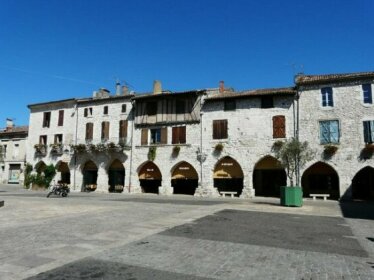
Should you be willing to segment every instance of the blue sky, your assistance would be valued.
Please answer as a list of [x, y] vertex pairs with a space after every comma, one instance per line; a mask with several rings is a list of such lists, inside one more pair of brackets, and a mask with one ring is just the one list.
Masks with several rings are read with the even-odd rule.
[[186, 1], [170, 0], [105, 1], [89, 0], [0, 0], [0, 127], [4, 126], [6, 117], [16, 118], [16, 125], [28, 124], [28, 104], [74, 97], [89, 97], [99, 86], [113, 90], [116, 79], [128, 83], [135, 92], [146, 92], [152, 89], [153, 80], [161, 80], [163, 88], [174, 91], [217, 87], [220, 80], [237, 90], [289, 86], [293, 84], [293, 75], [298, 72], [314, 74], [374, 71], [374, 22], [373, 18], [374, 4], [373, 0], [299, 1], [190, 0]]

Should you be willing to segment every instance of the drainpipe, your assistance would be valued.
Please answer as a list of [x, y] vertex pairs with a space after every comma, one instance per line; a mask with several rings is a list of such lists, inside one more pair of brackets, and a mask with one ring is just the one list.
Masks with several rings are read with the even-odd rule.
[[[296, 96], [296, 131], [296, 138], [299, 142], [299, 103], [300, 93], [298, 88], [295, 89], [297, 89]], [[296, 178], [296, 183], [299, 187], [300, 185], [300, 170], [299, 161], [297, 161]]]
[[[75, 126], [75, 134], [74, 145], [77, 145], [77, 140], [78, 122], [78, 107], [76, 102], [75, 106], [74, 110], [75, 110], [76, 121]], [[76, 175], [77, 159], [77, 155], [78, 154], [74, 153], [74, 173], [73, 178], [74, 176], [74, 182], [73, 187], [75, 191], [76, 188]]]
[[202, 188], [203, 186], [203, 162], [204, 158], [203, 147], [203, 115], [202, 108], [204, 104], [204, 100], [201, 99], [203, 98], [201, 95], [200, 102], [200, 184]]
[[132, 170], [133, 152], [133, 148], [134, 150], [133, 143], [134, 128], [135, 116], [135, 100], [132, 100], [131, 103], [132, 103], [131, 118], [132, 122], [131, 131], [131, 144], [130, 157], [130, 161], [129, 182], [129, 193], [131, 192], [132, 178]]

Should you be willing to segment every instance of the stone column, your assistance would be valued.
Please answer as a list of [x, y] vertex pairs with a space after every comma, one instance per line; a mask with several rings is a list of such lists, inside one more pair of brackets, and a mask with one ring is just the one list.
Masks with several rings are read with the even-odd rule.
[[169, 175], [162, 177], [161, 187], [160, 185], [159, 190], [159, 195], [172, 195], [173, 193], [173, 187], [171, 187], [171, 176]]
[[253, 172], [249, 172], [247, 176], [244, 176], [243, 181], [243, 188], [242, 193], [240, 196], [240, 198], [251, 198], [255, 197], [255, 190], [252, 183], [253, 182], [252, 177], [253, 179]]
[[105, 193], [109, 191], [108, 179], [108, 175], [105, 169], [104, 164], [100, 164], [100, 165], [98, 168], [97, 185], [96, 193], [97, 192], [103, 192]]

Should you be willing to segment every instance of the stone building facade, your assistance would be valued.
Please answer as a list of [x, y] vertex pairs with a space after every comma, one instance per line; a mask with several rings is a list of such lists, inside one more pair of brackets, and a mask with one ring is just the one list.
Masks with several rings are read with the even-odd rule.
[[[33, 164], [36, 171], [42, 172], [41, 165], [54, 164], [59, 172], [56, 178], [70, 184], [72, 190], [79, 191], [89, 189], [103, 192], [112, 191], [136, 193], [147, 192], [166, 195], [187, 194], [198, 196], [217, 196], [224, 191], [233, 192], [239, 197], [268, 196], [279, 196], [279, 186], [288, 184], [285, 172], [271, 151], [274, 144], [292, 137], [309, 142], [317, 156], [300, 171], [300, 183], [303, 187], [305, 195], [312, 193], [327, 193], [334, 199], [345, 197], [363, 198], [374, 196], [373, 161], [370, 153], [374, 136], [374, 121], [371, 92], [374, 79], [374, 73], [365, 73], [311, 76], [301, 75], [296, 77], [294, 87], [252, 90], [239, 92], [225, 88], [222, 81], [219, 88], [178, 92], [162, 91], [160, 83], [156, 82], [152, 93], [140, 94], [121, 93], [118, 89], [115, 96], [104, 90], [100, 90], [91, 98], [66, 100], [30, 105], [30, 132], [28, 146], [27, 161]], [[34, 148], [35, 144], [47, 145], [48, 152], [41, 154]], [[59, 153], [52, 152], [61, 141]], [[62, 113], [63, 125], [58, 125]], [[44, 126], [47, 117], [50, 126]]]
[[0, 171], [0, 182], [7, 184], [22, 184], [24, 177], [24, 167], [26, 160], [26, 145], [28, 133], [28, 126], [15, 126], [12, 119], [7, 119], [7, 123], [5, 128], [0, 131], [0, 144], [1, 148], [0, 163], [1, 168]]

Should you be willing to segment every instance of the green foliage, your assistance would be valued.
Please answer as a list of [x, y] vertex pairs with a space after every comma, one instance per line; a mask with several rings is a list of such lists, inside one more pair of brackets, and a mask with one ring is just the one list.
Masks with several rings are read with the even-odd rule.
[[76, 154], [83, 153], [87, 151], [87, 148], [85, 144], [78, 144], [76, 145], [70, 145], [70, 146], [74, 152]]
[[33, 169], [33, 167], [30, 163], [26, 163], [24, 170], [24, 186], [25, 188], [29, 188], [30, 184], [31, 184], [31, 180], [30, 179], [31, 173]]
[[44, 176], [46, 181], [46, 185], [49, 186], [50, 183], [56, 174], [56, 170], [53, 164], [51, 164], [47, 166], [46, 167], [44, 171]]
[[222, 151], [224, 147], [225, 146], [221, 143], [217, 143], [215, 147], [215, 151], [218, 152], [222, 152]]
[[148, 156], [148, 160], [154, 161], [156, 157], [156, 149], [158, 149], [154, 146], [150, 147], [149, 146]]
[[172, 155], [175, 157], [179, 155], [180, 150], [180, 146], [176, 145], [178, 146], [174, 146], [173, 148]]
[[292, 187], [293, 185], [295, 172], [296, 172], [298, 168], [302, 168], [307, 162], [313, 159], [315, 153], [309, 146], [308, 141], [301, 142], [295, 138], [292, 138], [286, 141], [279, 149], [275, 150], [273, 149], [275, 156], [281, 163], [281, 164], [286, 170], [287, 175], [290, 180]]
[[43, 173], [39, 174], [33, 174], [28, 176], [28, 184], [34, 184], [47, 188], [54, 177], [56, 173], [56, 170], [53, 164], [49, 164], [44, 170]]

